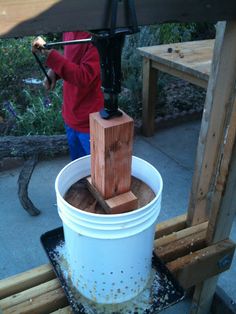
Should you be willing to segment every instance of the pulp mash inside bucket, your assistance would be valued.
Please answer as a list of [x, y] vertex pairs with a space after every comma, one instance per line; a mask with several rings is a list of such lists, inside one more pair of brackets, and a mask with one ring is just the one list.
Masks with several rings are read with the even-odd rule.
[[[97, 214], [105, 214], [105, 212], [100, 204], [96, 200], [87, 187], [86, 181], [85, 179], [81, 179], [70, 187], [66, 193], [64, 197], [67, 202], [78, 209]], [[131, 185], [131, 190], [138, 199], [138, 209], [146, 205], [154, 199], [155, 195], [151, 188], [146, 184], [140, 180], [132, 176]]]

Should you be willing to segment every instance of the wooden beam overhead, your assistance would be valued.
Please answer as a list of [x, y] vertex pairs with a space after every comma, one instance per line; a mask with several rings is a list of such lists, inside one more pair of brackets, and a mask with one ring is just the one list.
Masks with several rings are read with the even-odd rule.
[[[0, 37], [14, 37], [32, 35], [45, 34], [51, 32], [104, 29], [109, 28], [110, 22], [110, 9], [111, 1], [107, 0], [46, 0], [42, 1], [34, 0], [0, 0]], [[143, 25], [154, 24], [173, 21], [184, 22], [203, 22], [201, 21], [215, 22], [221, 20], [236, 20], [236, 2], [233, 0], [204, 0], [202, 1], [196, 0], [137, 0], [135, 1], [138, 24]], [[129, 23], [127, 15], [127, 0], [121, 0], [119, 3], [117, 21], [117, 27], [125, 26]]]

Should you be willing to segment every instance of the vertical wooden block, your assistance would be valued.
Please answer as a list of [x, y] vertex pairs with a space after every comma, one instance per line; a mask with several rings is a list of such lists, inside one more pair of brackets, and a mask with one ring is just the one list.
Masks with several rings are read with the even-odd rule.
[[101, 194], [104, 199], [111, 198], [122, 193], [130, 191], [131, 181], [131, 168], [133, 141], [134, 124], [133, 119], [123, 112], [123, 116], [113, 118], [109, 120], [102, 119], [99, 113], [94, 113], [90, 115], [91, 150], [91, 173], [92, 183]]

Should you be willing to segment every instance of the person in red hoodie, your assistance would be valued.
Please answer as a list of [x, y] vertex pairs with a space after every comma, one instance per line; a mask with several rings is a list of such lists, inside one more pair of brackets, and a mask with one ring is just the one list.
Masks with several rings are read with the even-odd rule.
[[[92, 43], [80, 44], [75, 44], [64, 46], [64, 55], [60, 54], [57, 50], [53, 49], [47, 50], [42, 48], [46, 43], [42, 37], [37, 37], [32, 44], [32, 51], [35, 52], [39, 51], [46, 56], [46, 65], [50, 68], [48, 74], [51, 79], [51, 85], [45, 77], [44, 81], [44, 85], [47, 90], [53, 90], [58, 79], [63, 79], [63, 98], [62, 115], [64, 120], [71, 158], [72, 160], [90, 154], [89, 114], [95, 112], [99, 111], [103, 108], [104, 104], [103, 94], [101, 88], [101, 84], [100, 63], [99, 54], [96, 47]], [[89, 38], [90, 34], [86, 32], [67, 32], [63, 34], [63, 40], [68, 41]]]

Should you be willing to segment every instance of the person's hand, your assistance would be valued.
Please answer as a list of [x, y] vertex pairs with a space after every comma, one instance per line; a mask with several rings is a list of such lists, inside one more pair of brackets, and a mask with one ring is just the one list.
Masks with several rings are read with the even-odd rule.
[[40, 52], [45, 55], [48, 55], [50, 52], [50, 50], [44, 48], [44, 46], [46, 43], [44, 39], [41, 37], [39, 36], [35, 38], [32, 43], [32, 52], [35, 53]]
[[56, 74], [53, 70], [49, 69], [47, 73], [49, 77], [51, 80], [51, 85], [49, 82], [46, 76], [44, 79], [43, 84], [43, 85], [47, 91], [52, 90], [55, 88], [56, 84]]

